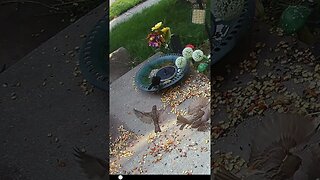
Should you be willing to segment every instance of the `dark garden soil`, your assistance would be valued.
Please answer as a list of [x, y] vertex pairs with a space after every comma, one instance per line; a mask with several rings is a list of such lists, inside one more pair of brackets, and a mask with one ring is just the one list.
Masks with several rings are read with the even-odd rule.
[[[79, 1], [64, 0], [66, 1], [58, 0], [46, 0], [24, 1], [25, 0], [17, 1], [0, 0], [0, 5], [0, 73], [14, 64], [27, 54], [70, 24], [103, 2], [104, 0]], [[18, 3], [20, 2], [26, 2], [24, 3]]]

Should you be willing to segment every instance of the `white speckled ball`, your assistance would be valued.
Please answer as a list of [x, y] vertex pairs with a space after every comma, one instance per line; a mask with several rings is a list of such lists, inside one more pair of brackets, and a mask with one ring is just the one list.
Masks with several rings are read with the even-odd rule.
[[187, 65], [187, 61], [185, 57], [179, 56], [181, 57], [178, 57], [175, 61], [175, 65], [179, 68], [183, 68]]
[[183, 49], [182, 53], [183, 57], [186, 57], [184, 58], [188, 59], [192, 58], [193, 50], [192, 48], [188, 47], [187, 47]]
[[192, 54], [192, 58], [195, 60], [193, 61], [200, 62], [202, 59], [203, 61], [204, 55], [203, 51], [199, 50], [195, 50]]

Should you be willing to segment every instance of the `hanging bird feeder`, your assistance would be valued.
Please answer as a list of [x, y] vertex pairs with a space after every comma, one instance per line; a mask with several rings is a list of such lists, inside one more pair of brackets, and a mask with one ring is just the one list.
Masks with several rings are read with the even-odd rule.
[[193, 4], [192, 21], [192, 23], [197, 24], [205, 24], [205, 14], [206, 14], [204, 9], [205, 9], [206, 4], [201, 0], [197, 0], [197, 3]]

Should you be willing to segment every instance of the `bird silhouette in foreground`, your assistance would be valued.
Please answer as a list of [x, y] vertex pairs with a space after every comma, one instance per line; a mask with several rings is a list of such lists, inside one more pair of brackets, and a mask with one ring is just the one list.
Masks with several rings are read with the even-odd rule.
[[161, 79], [159, 76], [153, 76], [151, 79], [151, 84], [148, 88], [148, 90], [150, 90], [154, 87], [158, 87], [160, 85]]
[[186, 116], [180, 115], [177, 116], [177, 124], [180, 125], [180, 130], [183, 130], [184, 127], [188, 125], [192, 127], [193, 128], [197, 128], [198, 131], [203, 131], [207, 130], [210, 126], [210, 122], [208, 122], [211, 116], [211, 110], [209, 100], [205, 98], [199, 98], [192, 102], [188, 108], [188, 111]]
[[101, 159], [91, 155], [85, 153], [81, 151], [77, 148], [74, 148], [75, 153], [74, 151], [73, 155], [77, 157], [77, 161], [84, 172], [89, 179], [103, 180], [107, 180], [107, 162]]
[[164, 116], [165, 109], [163, 109], [157, 110], [157, 106], [155, 105], [153, 105], [151, 112], [142, 112], [138, 110], [134, 109], [133, 110], [137, 118], [141, 120], [143, 122], [149, 124], [153, 123], [155, 127], [155, 133], [160, 132], [161, 132], [160, 125], [159, 126], [159, 121], [162, 121]]
[[264, 121], [262, 125], [257, 131], [252, 141], [250, 158], [249, 159], [248, 168], [240, 172], [236, 175], [222, 168], [214, 169], [214, 179], [219, 180], [234, 180], [245, 179], [249, 180], [254, 179], [265, 180], [274, 180], [299, 179], [314, 180], [320, 177], [320, 150], [318, 132], [319, 124], [317, 120], [295, 114], [276, 114], [271, 118]]

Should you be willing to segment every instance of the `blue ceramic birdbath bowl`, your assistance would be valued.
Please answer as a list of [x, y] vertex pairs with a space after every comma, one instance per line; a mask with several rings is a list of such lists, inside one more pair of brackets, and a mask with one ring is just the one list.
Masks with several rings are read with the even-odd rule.
[[108, 86], [109, 82], [108, 81], [109, 74], [107, 59], [108, 49], [107, 34], [108, 30], [107, 25], [107, 19], [106, 14], [95, 26], [88, 35], [85, 41], [80, 50], [79, 63], [80, 69], [84, 78], [94, 86], [104, 91], [108, 91]]
[[[189, 69], [189, 63], [183, 68], [179, 68], [175, 65], [175, 61], [179, 56], [183, 56], [180, 54], [167, 54], [165, 55], [159, 56], [151, 59], [143, 65], [140, 69], [136, 74], [135, 79], [135, 83], [138, 88], [139, 89], [143, 91], [153, 92], [165, 89], [174, 85], [178, 82], [188, 73]], [[152, 71], [155, 71], [154, 75], [158, 76], [161, 78], [159, 86], [152, 87], [150, 90], [148, 89], [151, 84], [151, 78], [150, 73], [151, 75]]]
[[171, 65], [173, 66], [166, 66], [161, 68], [157, 71], [156, 76], [157, 76], [161, 78], [160, 81], [163, 82], [164, 82], [171, 79], [175, 76], [178, 71], [179, 70], [175, 67], [177, 66]]
[[[236, 45], [243, 38], [251, 27], [252, 27], [255, 10], [255, 4], [254, 0], [245, 0], [244, 8], [241, 14], [237, 17], [231, 20], [226, 21], [217, 19], [211, 11], [211, 30], [210, 34], [211, 42], [211, 65], [212, 65], [218, 62], [232, 50]], [[213, 11], [213, 8], [210, 9]]]

